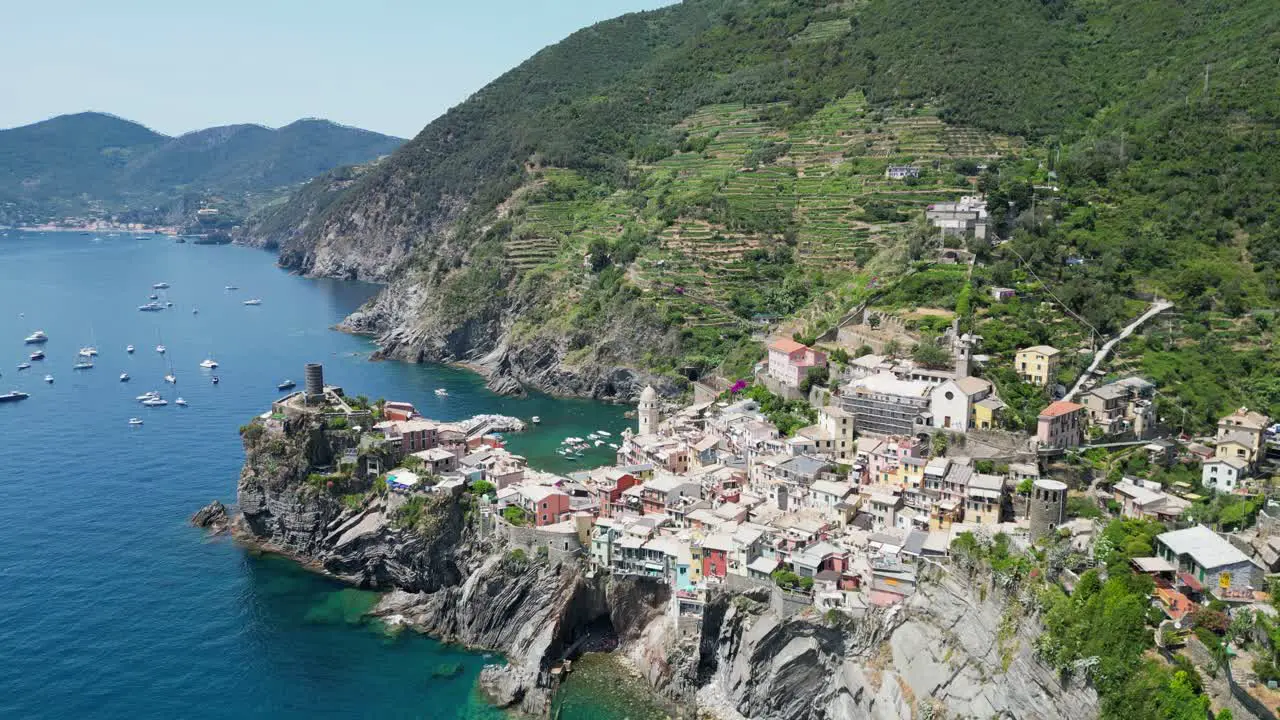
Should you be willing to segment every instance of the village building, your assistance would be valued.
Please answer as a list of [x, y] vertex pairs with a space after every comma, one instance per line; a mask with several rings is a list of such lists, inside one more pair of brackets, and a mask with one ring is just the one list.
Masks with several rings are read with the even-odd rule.
[[1215, 457], [1222, 459], [1230, 457], [1243, 460], [1251, 466], [1257, 466], [1264, 454], [1265, 435], [1269, 424], [1269, 418], [1261, 413], [1242, 407], [1232, 414], [1221, 419], [1218, 424], [1216, 439]]
[[1262, 569], [1240, 550], [1204, 525], [1196, 525], [1190, 528], [1163, 533], [1156, 536], [1157, 555], [1177, 568], [1179, 582], [1194, 591], [1207, 591], [1222, 600], [1239, 600], [1243, 594], [1252, 601], [1252, 588], [1259, 586], [1262, 579]]
[[[991, 382], [980, 378], [970, 376], [954, 380], [947, 380], [932, 390], [930, 400], [931, 425], [936, 428], [961, 433], [967, 432], [975, 427], [977, 422], [977, 406], [979, 402], [993, 396], [995, 390]], [[988, 428], [993, 424], [996, 409], [992, 407], [991, 413], [984, 419]]]
[[1060, 351], [1050, 346], [1041, 345], [1027, 348], [1017, 351], [1015, 358], [1015, 371], [1024, 382], [1040, 386], [1048, 386], [1056, 381], [1060, 357]]
[[1248, 476], [1250, 468], [1249, 464], [1243, 457], [1219, 457], [1206, 461], [1202, 466], [1202, 485], [1207, 488], [1219, 492], [1232, 493], [1243, 487], [1243, 480]]
[[986, 239], [988, 220], [986, 200], [979, 196], [962, 196], [959, 201], [930, 204], [926, 209], [925, 216], [932, 226], [939, 229], [943, 237], [964, 237], [971, 236], [978, 239]]
[[1151, 398], [1154, 393], [1154, 385], [1140, 378], [1129, 378], [1103, 385], [1083, 393], [1079, 401], [1087, 409], [1089, 425], [1099, 428], [1104, 435], [1130, 434], [1137, 439], [1144, 439], [1154, 433], [1156, 422], [1156, 410]]
[[819, 421], [816, 425], [808, 426], [797, 431], [792, 446], [799, 452], [822, 454], [837, 460], [846, 461], [853, 457], [856, 419], [852, 414], [837, 406], [819, 407]]
[[841, 396], [842, 408], [855, 417], [856, 430], [860, 433], [876, 435], [913, 435], [926, 425], [925, 416], [929, 409], [932, 386], [929, 382], [910, 380], [901, 380], [891, 373], [881, 373], [854, 381], [845, 388]]
[[889, 165], [886, 171], [886, 178], [894, 180], [904, 180], [910, 178], [918, 178], [920, 174], [920, 168], [913, 165]]
[[1114, 484], [1112, 491], [1114, 500], [1121, 506], [1121, 516], [1129, 518], [1141, 518], [1158, 521], [1169, 522], [1175, 520], [1192, 504], [1183, 499], [1166, 493], [1158, 489], [1149, 488], [1127, 480]]
[[1067, 401], [1055, 401], [1048, 406], [1038, 415], [1036, 439], [1043, 448], [1071, 448], [1079, 446], [1083, 440], [1085, 408], [1081, 405]]
[[782, 338], [771, 343], [768, 349], [768, 375], [788, 387], [798, 387], [807, 375], [810, 369], [827, 367], [827, 355], [790, 339]]

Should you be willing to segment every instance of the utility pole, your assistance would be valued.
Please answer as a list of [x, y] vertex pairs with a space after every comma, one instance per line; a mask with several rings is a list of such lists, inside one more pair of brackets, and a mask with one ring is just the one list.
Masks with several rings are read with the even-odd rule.
[[1205, 63], [1204, 86], [1204, 91], [1206, 95], [1209, 91], [1210, 73], [1211, 63]]

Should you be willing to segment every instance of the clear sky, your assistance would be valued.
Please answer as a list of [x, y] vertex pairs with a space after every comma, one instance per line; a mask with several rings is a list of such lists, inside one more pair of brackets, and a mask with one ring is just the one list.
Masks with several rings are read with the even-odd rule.
[[3, 0], [3, 39], [0, 43], [0, 128], [22, 125], [60, 114], [90, 110], [114, 113], [168, 134], [233, 123], [251, 122], [276, 127], [302, 117], [318, 117], [403, 137], [412, 137], [428, 122], [522, 60], [580, 28], [617, 15], [669, 5], [673, 0], [202, 0]]

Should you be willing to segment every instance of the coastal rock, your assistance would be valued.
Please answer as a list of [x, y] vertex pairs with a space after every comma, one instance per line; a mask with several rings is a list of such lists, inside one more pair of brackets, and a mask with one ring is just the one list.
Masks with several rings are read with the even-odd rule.
[[219, 534], [228, 530], [229, 520], [227, 509], [220, 501], [214, 500], [194, 514], [190, 519], [191, 525], [208, 530], [213, 534]]

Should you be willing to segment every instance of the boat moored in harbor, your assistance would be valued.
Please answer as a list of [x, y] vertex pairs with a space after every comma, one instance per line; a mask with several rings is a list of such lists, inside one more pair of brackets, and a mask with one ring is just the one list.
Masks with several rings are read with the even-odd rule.
[[45, 360], [45, 352], [37, 350], [39, 351], [34, 352], [29, 355], [29, 359], [33, 361]]
[[15, 402], [29, 398], [29, 394], [16, 390], [4, 394], [0, 394], [0, 403], [7, 402]]
[[253, 298], [255, 299], [251, 299], [243, 301], [243, 304], [249, 306], [257, 306], [262, 304], [262, 300], [257, 298]]
[[24, 339], [24, 344], [41, 344], [48, 341], [48, 336], [41, 330], [37, 330]]
[[287, 380], [277, 385], [277, 390], [283, 391], [291, 389], [296, 387], [296, 383], [291, 380]]

